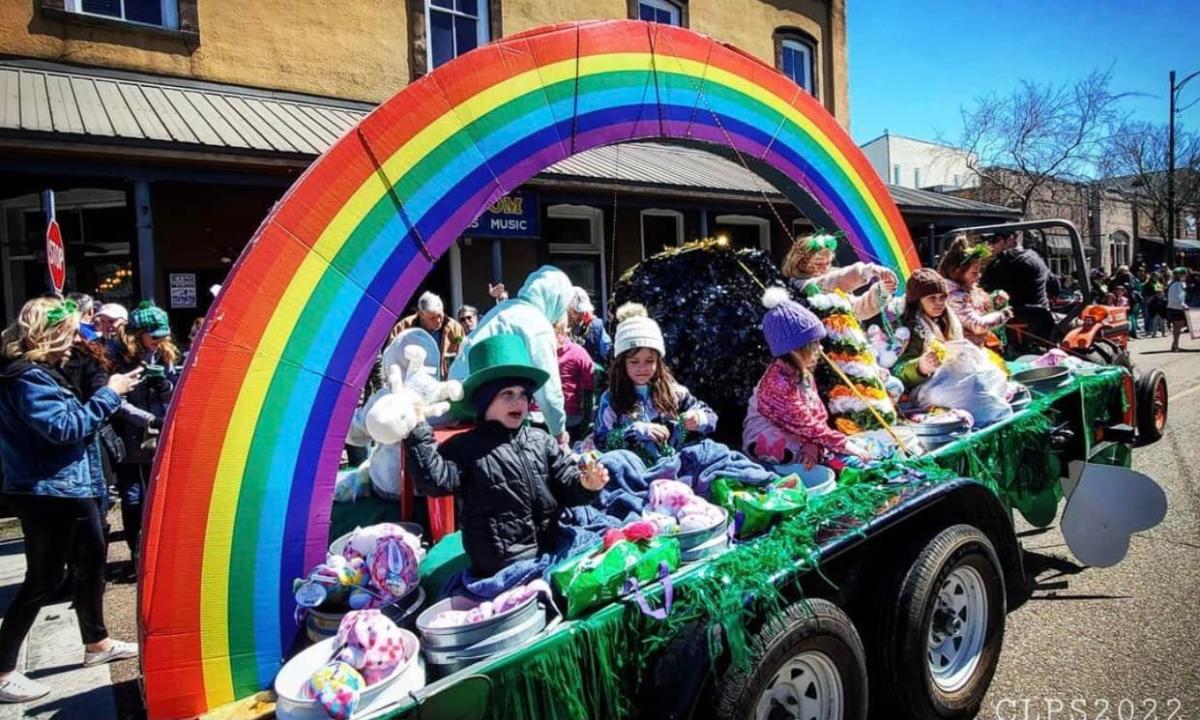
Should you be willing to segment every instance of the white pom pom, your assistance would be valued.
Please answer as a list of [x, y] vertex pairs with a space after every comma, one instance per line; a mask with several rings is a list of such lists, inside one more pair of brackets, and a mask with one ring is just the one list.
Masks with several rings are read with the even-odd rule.
[[627, 319], [634, 317], [649, 317], [648, 313], [645, 307], [639, 303], [629, 302], [622, 305], [617, 309], [615, 317], [618, 324]]
[[784, 302], [790, 300], [790, 294], [784, 287], [774, 286], [767, 289], [764, 293], [762, 299], [762, 304], [769, 310], [773, 309], [780, 305]]

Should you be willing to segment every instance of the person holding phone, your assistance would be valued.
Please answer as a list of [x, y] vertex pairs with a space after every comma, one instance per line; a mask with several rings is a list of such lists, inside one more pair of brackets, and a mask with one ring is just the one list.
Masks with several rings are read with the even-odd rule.
[[112, 375], [83, 403], [76, 397], [62, 369], [72, 354], [79, 329], [79, 316], [75, 302], [39, 297], [25, 304], [16, 323], [4, 331], [0, 351], [0, 469], [3, 475], [3, 491], [21, 519], [26, 565], [25, 579], [0, 623], [0, 703], [29, 702], [47, 694], [50, 688], [16, 671], [19, 651], [38, 614], [60, 584], [68, 561], [74, 572], [74, 604], [84, 645], [84, 665], [94, 665], [138, 656], [137, 644], [111, 639], [104, 624], [103, 606], [107, 549], [98, 499], [108, 492], [102, 472], [97, 431], [121, 406], [122, 397], [138, 386], [142, 369]]
[[122, 521], [135, 572], [137, 567], [143, 508], [150, 473], [157, 445], [157, 433], [163, 423], [175, 386], [181, 354], [172, 337], [167, 312], [146, 300], [130, 313], [128, 322], [117, 330], [117, 336], [109, 342], [108, 351], [117, 372], [127, 372], [139, 368], [144, 370], [143, 382], [132, 392], [114, 415], [114, 425], [124, 445], [125, 456], [116, 466], [117, 487], [121, 502]]

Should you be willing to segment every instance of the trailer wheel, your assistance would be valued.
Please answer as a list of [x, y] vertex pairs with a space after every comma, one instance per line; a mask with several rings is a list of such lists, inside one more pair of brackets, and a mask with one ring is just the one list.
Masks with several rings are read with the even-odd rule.
[[1006, 602], [1003, 576], [997, 554], [990, 540], [981, 530], [969, 525], [954, 525], [942, 531], [923, 548], [895, 588], [895, 602], [884, 616], [878, 658], [884, 685], [876, 687], [877, 697], [889, 698], [894, 710], [889, 716], [925, 720], [976, 717], [996, 669], [1003, 640]]
[[830, 601], [815, 599], [807, 602], [794, 604], [766, 621], [752, 639], [750, 668], [746, 670], [731, 668], [719, 682], [716, 692], [716, 717], [721, 720], [766, 719], [831, 720], [865, 720], [867, 716], [867, 673], [862, 642], [849, 617]]
[[1135, 382], [1136, 416], [1140, 441], [1144, 443], [1155, 442], [1162, 437], [1167, 420], [1169, 405], [1169, 396], [1166, 378], [1161, 369], [1154, 368], [1136, 377]]

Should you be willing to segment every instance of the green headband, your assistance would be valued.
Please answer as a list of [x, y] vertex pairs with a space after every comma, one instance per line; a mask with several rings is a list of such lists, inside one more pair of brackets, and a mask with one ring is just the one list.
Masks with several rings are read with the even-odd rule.
[[844, 235], [840, 231], [836, 233], [817, 233], [810, 237], [807, 242], [807, 250], [811, 252], [816, 252], [822, 250], [836, 251], [840, 237]]
[[56, 326], [75, 314], [78, 308], [74, 301], [69, 299], [50, 309], [46, 314], [48, 327], [52, 327]]
[[964, 256], [964, 262], [972, 262], [986, 259], [991, 256], [990, 248], [983, 244], [978, 244], [965, 251]]

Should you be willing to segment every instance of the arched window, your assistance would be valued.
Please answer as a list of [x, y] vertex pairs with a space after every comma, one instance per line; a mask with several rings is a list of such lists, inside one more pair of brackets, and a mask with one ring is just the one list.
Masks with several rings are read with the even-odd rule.
[[1113, 270], [1122, 265], [1130, 265], [1132, 259], [1130, 235], [1122, 230], [1118, 230], [1110, 235], [1110, 256]]
[[796, 28], [778, 28], [774, 34], [776, 53], [776, 67], [797, 84], [816, 97], [820, 98], [817, 78], [817, 66], [819, 59], [817, 40], [807, 33]]

